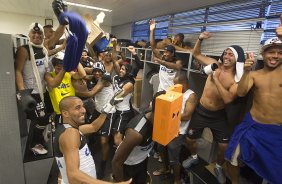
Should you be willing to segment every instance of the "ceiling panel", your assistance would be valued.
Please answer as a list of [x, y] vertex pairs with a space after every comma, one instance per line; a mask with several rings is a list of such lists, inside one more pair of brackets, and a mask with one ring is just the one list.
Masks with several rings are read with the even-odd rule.
[[[207, 6], [213, 4], [229, 1], [231, 0], [179, 0], [175, 1], [169, 0], [78, 0], [69, 0], [69, 2], [73, 2], [88, 5], [90, 5], [102, 8], [111, 9], [112, 11], [111, 13], [105, 12], [106, 16], [103, 25], [108, 26], [113, 26], [120, 25], [143, 19], [174, 13], [179, 12], [185, 11]], [[5, 12], [16, 13], [28, 15], [46, 17], [51, 18], [55, 18], [51, 6], [52, 0], [0, 0], [0, 11]], [[84, 14], [88, 13], [92, 15], [92, 17], [96, 17], [99, 11], [71, 6], [69, 6], [69, 10], [77, 12], [83, 15]]]

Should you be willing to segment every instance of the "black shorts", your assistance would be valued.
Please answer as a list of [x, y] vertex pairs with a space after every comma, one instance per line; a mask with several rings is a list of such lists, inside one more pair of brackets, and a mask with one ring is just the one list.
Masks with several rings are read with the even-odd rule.
[[[111, 130], [113, 122], [114, 113], [109, 113], [107, 116], [105, 121], [99, 130], [99, 134], [102, 136], [110, 136], [111, 132]], [[97, 111], [96, 111], [93, 116], [93, 117], [97, 117], [94, 120], [101, 114]], [[91, 123], [90, 121], [89, 123]]]
[[144, 161], [138, 164], [134, 165], [128, 165], [124, 164], [123, 171], [124, 169], [124, 180], [129, 180], [131, 178], [133, 179], [132, 183], [135, 184], [146, 184], [147, 178], [147, 169], [148, 159], [147, 157]]
[[27, 113], [27, 119], [29, 119], [34, 122], [40, 125], [41, 126], [46, 126], [49, 122], [49, 115], [50, 115], [47, 111], [45, 104], [42, 101], [39, 94], [31, 94], [31, 95], [35, 100], [37, 102], [35, 110]]
[[125, 133], [125, 128], [126, 126], [133, 117], [133, 112], [131, 110], [125, 111], [119, 111], [117, 110], [114, 114], [114, 119], [112, 128], [113, 132], [119, 132], [123, 134]]
[[205, 108], [200, 104], [198, 104], [192, 116], [187, 132], [187, 136], [192, 139], [196, 139], [201, 137], [204, 128], [210, 128], [212, 132], [214, 140], [217, 142], [222, 143], [228, 143], [230, 136], [228, 133], [227, 126], [227, 117], [225, 109], [220, 110], [216, 111], [212, 111], [208, 110]]
[[180, 154], [182, 146], [186, 145], [185, 144], [185, 137], [187, 136], [183, 135], [180, 135], [178, 136], [171, 141], [167, 146], [167, 148], [169, 160], [170, 165], [180, 165]]
[[91, 124], [94, 120], [98, 118], [100, 114], [98, 111], [94, 110], [95, 111], [91, 114], [90, 114], [87, 112], [86, 111], [85, 118], [85, 123], [87, 124]]
[[54, 122], [56, 129], [59, 125], [63, 124], [63, 119], [61, 114], [56, 114], [53, 121], [54, 121]]

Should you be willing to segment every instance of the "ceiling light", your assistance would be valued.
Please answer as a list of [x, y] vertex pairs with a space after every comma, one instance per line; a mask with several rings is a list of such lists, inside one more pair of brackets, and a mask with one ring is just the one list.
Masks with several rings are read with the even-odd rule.
[[101, 8], [98, 7], [85, 5], [76, 3], [68, 2], [64, 1], [64, 3], [66, 3], [68, 5], [81, 7], [86, 8], [97, 10], [110, 12], [113, 10]]

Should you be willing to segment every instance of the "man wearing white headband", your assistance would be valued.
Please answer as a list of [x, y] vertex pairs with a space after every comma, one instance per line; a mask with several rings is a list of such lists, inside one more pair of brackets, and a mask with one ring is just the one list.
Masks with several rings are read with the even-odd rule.
[[225, 183], [226, 179], [222, 166], [224, 162], [224, 152], [227, 146], [230, 137], [227, 124], [227, 115], [225, 109], [226, 104], [231, 103], [237, 96], [236, 92], [238, 84], [237, 83], [240, 79], [242, 75], [243, 64], [245, 60], [244, 52], [241, 46], [233, 45], [225, 49], [219, 61], [201, 54], [200, 50], [202, 41], [210, 37], [210, 33], [206, 32], [202, 32], [194, 47], [193, 55], [202, 65], [217, 65], [216, 70], [208, 75], [200, 101], [193, 114], [187, 132], [187, 141], [192, 155], [182, 163], [183, 167], [187, 169], [199, 162], [196, 150], [196, 139], [201, 137], [204, 128], [210, 128], [213, 134], [213, 138], [218, 144], [218, 153], [216, 161], [216, 166], [214, 170], [219, 183]]
[[[48, 53], [46, 49], [43, 45], [44, 33], [43, 27], [39, 23], [35, 22], [29, 26], [29, 43], [18, 48], [16, 55], [15, 66], [15, 72], [16, 84], [19, 94], [23, 94], [22, 92], [28, 89], [32, 89], [31, 95], [35, 100], [37, 104], [35, 110], [27, 113], [27, 117], [33, 122], [31, 127], [35, 127], [33, 131], [33, 136], [31, 140], [31, 144], [29, 145], [34, 154], [47, 154], [47, 150], [43, 147], [44, 141], [42, 134], [46, 125], [48, 124], [48, 119], [46, 106], [46, 100], [44, 101], [48, 95], [46, 92], [46, 85], [45, 76], [48, 71]], [[48, 85], [56, 86], [61, 83], [54, 80], [49, 80]]]

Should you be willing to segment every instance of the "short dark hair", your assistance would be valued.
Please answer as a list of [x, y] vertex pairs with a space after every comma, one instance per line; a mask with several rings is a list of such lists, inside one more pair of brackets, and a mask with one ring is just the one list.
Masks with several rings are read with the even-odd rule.
[[184, 37], [184, 34], [183, 33], [179, 33], [174, 36], [179, 36], [183, 41]]
[[59, 104], [59, 108], [61, 112], [64, 110], [68, 110], [69, 108], [69, 101], [72, 99], [81, 99], [79, 97], [75, 96], [69, 96], [65, 97], [61, 100]]
[[87, 49], [83, 49], [82, 53], [83, 52], [86, 52], [88, 57], [90, 55]]
[[55, 66], [60, 65], [58, 64], [63, 64], [63, 61], [59, 59], [54, 57], [53, 59], [52, 57], [52, 65]]
[[53, 25], [46, 25], [44, 26], [42, 27], [44, 28], [53, 28]]

